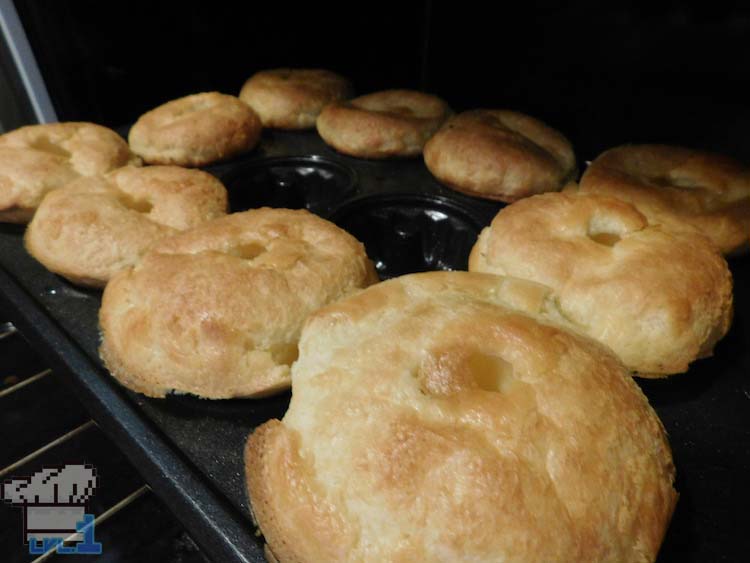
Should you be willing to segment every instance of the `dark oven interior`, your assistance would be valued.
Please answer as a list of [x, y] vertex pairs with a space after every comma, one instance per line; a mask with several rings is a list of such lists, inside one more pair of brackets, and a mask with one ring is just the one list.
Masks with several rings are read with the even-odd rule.
[[50, 3], [16, 1], [60, 120], [89, 120], [113, 127], [133, 122], [141, 113], [169, 99], [210, 89], [236, 94], [246, 78], [259, 69], [287, 66], [331, 68], [351, 78], [359, 94], [391, 87], [419, 88], [440, 95], [457, 110], [479, 107], [508, 107], [540, 117], [569, 136], [581, 160], [589, 160], [606, 148], [626, 142], [666, 142], [708, 148], [748, 159], [750, 148], [742, 142], [750, 87], [750, 76], [744, 63], [750, 54], [750, 7], [741, 3], [621, 2], [614, 5], [589, 1], [570, 4], [537, 1], [501, 4], [495, 7], [479, 2], [458, 3], [385, 1], [371, 4], [192, 2], [131, 2], [114, 12], [108, 4], [90, 0]]

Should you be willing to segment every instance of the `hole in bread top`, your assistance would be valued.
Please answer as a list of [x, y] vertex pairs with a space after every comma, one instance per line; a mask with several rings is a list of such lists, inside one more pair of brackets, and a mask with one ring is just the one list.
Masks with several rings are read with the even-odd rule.
[[281, 343], [273, 345], [269, 348], [269, 352], [273, 360], [276, 364], [289, 366], [297, 360], [298, 356], [298, 348], [296, 343]]
[[647, 224], [641, 217], [640, 221], [637, 216], [630, 216], [626, 214], [597, 210], [590, 217], [586, 226], [586, 236], [594, 242], [603, 246], [612, 247], [619, 243], [627, 234], [638, 231], [647, 226]]
[[259, 243], [254, 242], [238, 245], [231, 247], [225, 251], [225, 253], [245, 260], [252, 260], [266, 252], [266, 247]]
[[362, 109], [373, 112], [396, 116], [397, 117], [412, 117], [417, 116], [417, 112], [415, 109], [404, 104], [394, 104], [384, 100], [366, 100], [364, 101], [356, 101], [352, 102], [353, 106]]
[[426, 394], [438, 396], [450, 396], [465, 390], [479, 390], [502, 393], [509, 391], [516, 381], [513, 372], [513, 365], [498, 355], [474, 349], [466, 349], [460, 346], [455, 346], [440, 351], [425, 358], [417, 374], [421, 390]]
[[68, 151], [59, 145], [50, 141], [50, 139], [44, 136], [40, 136], [28, 145], [31, 149], [47, 153], [52, 155], [61, 157], [67, 159], [71, 158], [72, 154]]
[[712, 191], [696, 179], [688, 176], [680, 175], [666, 174], [668, 175], [652, 176], [647, 179], [651, 184], [660, 187], [671, 188], [680, 190], [691, 191]]
[[245, 353], [264, 352], [270, 355], [272, 361], [277, 365], [282, 365], [291, 366], [297, 360], [299, 353], [298, 347], [296, 342], [276, 342], [265, 348], [257, 346], [255, 341], [251, 337], [247, 336], [244, 342], [244, 347]]
[[476, 352], [469, 355], [466, 360], [466, 365], [472, 376], [474, 381], [479, 388], [486, 391], [497, 392], [507, 392], [513, 384], [515, 380], [513, 376], [513, 368], [511, 364], [502, 358], [493, 354], [489, 354], [480, 352]]
[[601, 233], [589, 233], [588, 235], [590, 239], [599, 244], [607, 246], [612, 247], [622, 239], [617, 233], [599, 232]]
[[147, 214], [153, 209], [153, 204], [148, 200], [140, 198], [135, 198], [129, 194], [122, 192], [117, 192], [117, 199], [120, 204], [126, 208], [137, 212]]
[[413, 109], [404, 105], [397, 105], [395, 106], [390, 106], [385, 108], [384, 107], [382, 111], [389, 113], [396, 114], [396, 115], [409, 117], [413, 116], [417, 113]]

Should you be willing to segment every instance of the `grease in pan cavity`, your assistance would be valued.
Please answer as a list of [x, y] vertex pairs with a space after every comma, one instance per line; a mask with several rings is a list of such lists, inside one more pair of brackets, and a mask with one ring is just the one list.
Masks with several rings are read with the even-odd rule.
[[266, 206], [270, 207], [296, 209], [307, 209], [317, 214], [326, 215], [336, 204], [353, 195], [356, 189], [356, 174], [352, 169], [331, 160], [317, 156], [301, 156], [299, 157], [275, 157], [247, 163], [238, 166], [224, 176], [223, 180], [229, 192], [230, 207], [233, 212]]
[[466, 270], [469, 252], [482, 227], [481, 222], [462, 206], [447, 198], [412, 194], [392, 194], [364, 197], [346, 204], [332, 214], [331, 220], [363, 242], [382, 280], [410, 273], [438, 270]]

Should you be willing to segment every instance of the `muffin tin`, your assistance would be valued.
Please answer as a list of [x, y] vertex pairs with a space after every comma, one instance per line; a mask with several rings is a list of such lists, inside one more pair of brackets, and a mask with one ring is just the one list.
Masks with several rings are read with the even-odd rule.
[[[22, 228], [0, 224], [0, 296], [17, 313], [13, 321], [50, 356], [53, 365], [65, 373], [94, 418], [123, 449], [211, 557], [223, 561], [263, 561], [262, 540], [254, 535], [244, 488], [243, 446], [249, 433], [263, 421], [284, 415], [291, 394], [258, 400], [210, 401], [176, 394], [160, 401], [135, 394], [118, 385], [102, 366], [97, 351], [99, 340], [97, 317], [101, 292], [78, 289], [43, 268], [22, 249]], [[380, 161], [359, 160], [335, 153], [313, 132], [293, 133], [265, 131], [261, 146], [246, 157], [206, 168], [226, 183], [233, 211], [262, 206], [306, 208], [338, 224], [363, 241], [383, 280], [406, 273], [442, 269], [465, 269], [469, 253], [482, 227], [487, 225], [503, 204], [475, 199], [447, 189], [434, 180], [419, 159]], [[746, 288], [750, 280], [749, 260], [741, 257], [730, 263], [736, 282], [736, 315], [731, 333], [717, 346], [715, 358], [699, 361], [684, 375], [661, 381], [639, 381], [663, 421], [673, 447], [681, 498], [658, 561], [739, 561], [750, 548], [750, 541], [741, 528], [741, 513], [750, 502], [746, 478], [750, 468], [750, 343], [747, 326], [750, 313]]]
[[328, 214], [336, 205], [356, 192], [357, 186], [357, 177], [355, 171], [328, 158], [312, 155], [313, 156], [268, 157], [239, 164], [223, 175], [223, 180], [228, 189], [231, 209], [237, 211], [265, 206], [271, 207], [297, 209], [304, 208], [320, 215]]

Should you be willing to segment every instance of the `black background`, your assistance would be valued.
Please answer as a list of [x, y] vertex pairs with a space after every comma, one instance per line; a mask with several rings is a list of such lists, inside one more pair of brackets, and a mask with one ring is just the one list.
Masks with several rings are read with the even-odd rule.
[[750, 148], [745, 131], [750, 121], [750, 5], [707, 2], [697, 7], [678, 2], [552, 3], [535, 0], [513, 3], [405, 1], [359, 2], [337, 5], [312, 2], [104, 2], [93, 0], [54, 2], [17, 0], [16, 4], [41, 67], [60, 120], [88, 120], [115, 127], [134, 121], [141, 113], [175, 97], [208, 90], [237, 94], [244, 80], [259, 69], [283, 66], [331, 68], [351, 78], [359, 94], [391, 87], [421, 88], [443, 96], [456, 109], [503, 107], [525, 111], [560, 129], [572, 140], [580, 161], [589, 160], [606, 148], [626, 142], [663, 142], [716, 150], [750, 161]]

